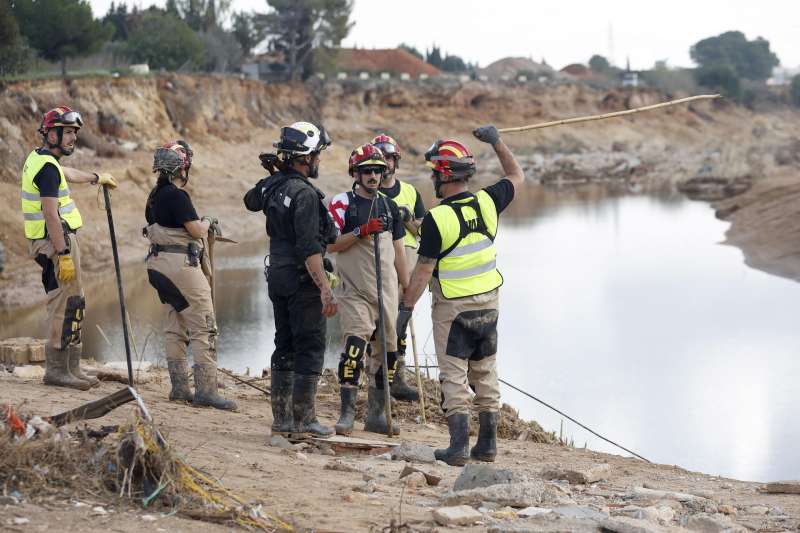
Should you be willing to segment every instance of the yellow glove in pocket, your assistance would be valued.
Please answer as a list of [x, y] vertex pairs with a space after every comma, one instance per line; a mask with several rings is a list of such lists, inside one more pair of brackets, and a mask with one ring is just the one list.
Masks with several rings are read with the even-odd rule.
[[73, 281], [76, 276], [76, 270], [75, 265], [70, 255], [60, 255], [58, 258], [58, 277], [59, 281], [67, 283]]
[[330, 287], [332, 290], [336, 288], [339, 284], [339, 279], [337, 275], [335, 273], [331, 272], [325, 271], [326, 276]]
[[109, 188], [114, 189], [118, 187], [117, 183], [114, 178], [110, 173], [103, 173], [97, 175], [98, 179], [97, 183], [99, 187], [100, 186], [107, 185]]

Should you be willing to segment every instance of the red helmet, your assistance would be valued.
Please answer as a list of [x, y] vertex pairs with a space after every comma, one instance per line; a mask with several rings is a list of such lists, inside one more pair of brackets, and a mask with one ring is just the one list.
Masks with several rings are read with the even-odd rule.
[[444, 176], [456, 179], [467, 179], [473, 175], [476, 167], [474, 157], [470, 150], [464, 145], [458, 141], [454, 140], [437, 140], [425, 154], [425, 158], [428, 166], [433, 170]]
[[351, 153], [349, 160], [349, 172], [351, 176], [353, 176], [357, 167], [364, 166], [378, 166], [387, 167], [387, 166], [383, 152], [372, 144], [365, 144], [354, 149]]
[[385, 157], [393, 156], [398, 161], [401, 157], [401, 151], [398, 143], [391, 137], [385, 134], [380, 134], [372, 139], [371, 143], [381, 150]]
[[39, 130], [40, 133], [44, 135], [49, 130], [56, 127], [72, 127], [79, 129], [83, 124], [82, 118], [79, 112], [73, 110], [67, 106], [61, 106], [45, 112]]

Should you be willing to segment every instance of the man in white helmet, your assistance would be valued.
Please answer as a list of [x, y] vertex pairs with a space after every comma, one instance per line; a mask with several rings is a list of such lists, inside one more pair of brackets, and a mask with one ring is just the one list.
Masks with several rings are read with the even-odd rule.
[[278, 150], [275, 163], [281, 171], [259, 181], [244, 197], [245, 206], [251, 211], [262, 211], [266, 216], [266, 230], [270, 240], [268, 276], [268, 293], [273, 306], [275, 325], [275, 349], [271, 357], [271, 395], [273, 418], [272, 433], [279, 434], [330, 436], [333, 430], [320, 424], [315, 416], [315, 400], [317, 384], [323, 368], [326, 337], [326, 319], [338, 311], [322, 260], [328, 245], [336, 240], [336, 230], [323, 202], [324, 195], [308, 180], [317, 178], [321, 152], [332, 143], [324, 129], [309, 122], [297, 122], [281, 129], [280, 139], [272, 145]]

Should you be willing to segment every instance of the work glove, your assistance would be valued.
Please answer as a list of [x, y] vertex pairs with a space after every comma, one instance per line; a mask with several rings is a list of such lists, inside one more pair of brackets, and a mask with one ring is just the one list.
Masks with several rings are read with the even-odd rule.
[[115, 189], [118, 185], [116, 181], [113, 176], [109, 173], [104, 173], [100, 174], [96, 174], [97, 178], [97, 185], [102, 186], [106, 185], [111, 189]]
[[209, 235], [220, 236], [222, 235], [221, 229], [219, 224], [219, 220], [217, 218], [209, 216], [203, 216], [200, 221], [207, 221], [209, 224], [209, 229], [208, 231]]
[[396, 331], [399, 336], [403, 335], [407, 329], [408, 325], [413, 313], [413, 307], [407, 307], [402, 301], [399, 306], [396, 324]]
[[58, 279], [62, 282], [68, 283], [74, 280], [76, 276], [76, 270], [75, 265], [70, 254], [66, 252], [66, 254], [58, 256]]
[[473, 130], [473, 134], [477, 139], [481, 141], [489, 144], [494, 147], [499, 140], [500, 136], [497, 128], [493, 125], [486, 125]]
[[386, 229], [385, 221], [379, 218], [370, 218], [367, 223], [363, 224], [359, 226], [359, 237], [362, 238], [372, 234], [378, 234]]
[[403, 222], [410, 222], [413, 218], [413, 216], [410, 209], [406, 206], [398, 206], [399, 211], [401, 218]]

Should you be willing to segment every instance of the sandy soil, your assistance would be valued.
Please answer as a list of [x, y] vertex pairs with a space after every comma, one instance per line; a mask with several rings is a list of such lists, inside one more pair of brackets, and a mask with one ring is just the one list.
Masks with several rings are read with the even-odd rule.
[[[394, 520], [418, 531], [446, 530], [432, 520], [432, 510], [442, 505], [440, 497], [450, 489], [461, 469], [440, 463], [415, 465], [444, 477], [438, 487], [404, 487], [398, 476], [405, 463], [372, 456], [326, 456], [311, 448], [300, 453], [269, 446], [270, 406], [261, 393], [226, 380], [224, 394], [237, 400], [240, 410], [233, 414], [166, 401], [169, 381], [165, 373], [138, 387], [154, 419], [172, 445], [194, 465], [208, 471], [245, 500], [263, 502], [264, 509], [299, 527], [322, 531], [380, 531]], [[545, 485], [559, 495], [562, 504], [587, 506], [613, 515], [626, 505], [660, 505], [657, 500], [632, 499], [629, 493], [635, 486], [684, 492], [709, 498], [700, 510], [733, 513], [730, 518], [747, 529], [763, 531], [793, 530], [800, 522], [800, 496], [761, 494], [758, 483], [743, 482], [686, 471], [676, 466], [651, 464], [635, 459], [548, 444], [500, 440], [496, 467], [508, 468], [529, 479], [541, 480], [542, 472], [551, 469], [580, 469], [607, 462], [611, 468], [605, 480], [589, 486], [546, 481]], [[137, 531], [145, 529], [160, 531], [230, 530], [227, 525], [204, 524], [176, 516], [165, 517], [159, 509], [144, 510], [133, 503], [98, 494], [75, 494], [70, 498], [53, 498], [16, 505], [0, 505], [0, 525], [10, 531], [47, 531], [57, 526], [62, 531]], [[53, 414], [120, 389], [119, 383], [104, 383], [89, 392], [77, 392], [19, 380], [4, 372], [0, 374], [0, 402], [10, 402], [30, 413]], [[405, 439], [438, 447], [447, 444], [447, 428], [433, 424], [425, 426], [404, 419], [399, 440]], [[487, 513], [481, 524], [460, 531], [508, 530], [524, 526], [526, 531], [553, 530], [527, 520], [493, 518]], [[322, 423], [333, 424], [338, 413], [338, 398], [324, 381], [320, 388], [318, 414]], [[128, 404], [103, 418], [86, 423], [91, 428], [128, 421], [134, 408]], [[698, 512], [696, 506], [671, 502], [676, 517], [663, 525], [673, 527]], [[353, 472], [332, 471], [324, 467], [337, 460], [353, 467]], [[558, 521], [549, 524], [561, 530], [598, 530]], [[369, 494], [356, 491], [373, 477], [376, 490]], [[354, 437], [382, 439], [379, 435], [356, 431]], [[31, 520], [23, 526], [13, 526], [14, 517]], [[109, 513], [100, 516], [93, 509], [101, 504]], [[650, 528], [664, 527], [650, 522]]]

